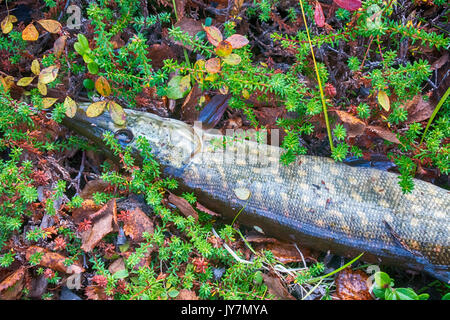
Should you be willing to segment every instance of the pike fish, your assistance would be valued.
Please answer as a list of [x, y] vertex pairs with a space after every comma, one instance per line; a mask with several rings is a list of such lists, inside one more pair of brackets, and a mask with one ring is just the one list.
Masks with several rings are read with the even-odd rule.
[[293, 163], [287, 166], [280, 164], [281, 148], [246, 139], [228, 139], [224, 141], [223, 136], [177, 120], [162, 118], [153, 114], [126, 109], [127, 124], [122, 127], [115, 125], [107, 113], [92, 119], [85, 115], [86, 106], [81, 106], [74, 118], [65, 118], [63, 124], [107, 149], [102, 138], [104, 132], [109, 131], [131, 145], [135, 156], [140, 158], [136, 145], [136, 137], [143, 136], [148, 140], [155, 158], [161, 166], [163, 174], [179, 180], [179, 191], [194, 191], [199, 202], [231, 221], [240, 211], [237, 221], [272, 236], [322, 251], [329, 251], [347, 257], [354, 257], [364, 252], [362, 259], [371, 263], [393, 265], [425, 272], [449, 284], [450, 276], [450, 217], [449, 213], [450, 199], [449, 191], [422, 180], [414, 180], [415, 187], [412, 193], [403, 194], [396, 174], [371, 168], [354, 168], [325, 157], [301, 156]]

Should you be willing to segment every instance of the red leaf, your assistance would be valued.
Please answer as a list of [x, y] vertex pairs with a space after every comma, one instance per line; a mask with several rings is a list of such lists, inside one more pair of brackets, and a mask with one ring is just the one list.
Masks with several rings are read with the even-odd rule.
[[323, 27], [325, 24], [325, 17], [322, 8], [321, 4], [317, 1], [316, 2], [314, 16], [315, 21], [318, 27]]
[[361, 0], [334, 0], [335, 3], [340, 7], [350, 11], [354, 11], [360, 8], [361, 6]]

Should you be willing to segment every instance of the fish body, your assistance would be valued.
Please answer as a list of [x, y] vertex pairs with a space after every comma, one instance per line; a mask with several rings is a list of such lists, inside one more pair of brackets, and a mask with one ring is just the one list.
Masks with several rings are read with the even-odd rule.
[[[279, 147], [262, 144], [248, 140], [227, 142], [224, 148], [223, 137], [217, 134], [212, 134], [174, 119], [166, 119], [152, 114], [126, 109], [127, 119], [126, 127], [115, 126], [107, 114], [94, 118], [87, 118], [81, 108], [74, 119], [64, 119], [65, 125], [102, 145], [102, 133], [108, 130], [113, 132], [125, 128], [136, 137], [143, 136], [149, 141], [156, 159], [161, 165], [165, 175], [178, 179], [181, 191], [194, 191], [198, 200], [212, 210], [231, 220], [242, 210], [237, 219], [242, 224], [257, 228], [267, 234], [305, 246], [346, 256], [354, 256], [364, 252], [363, 260], [379, 264], [397, 265], [406, 268], [425, 271], [447, 283], [450, 279], [450, 217], [449, 213], [450, 195], [448, 191], [426, 182], [414, 179], [414, 192], [404, 195], [397, 182], [399, 178], [396, 174], [371, 168], [355, 168], [323, 157], [299, 156], [295, 162], [287, 166], [280, 164], [279, 158], [282, 151]], [[131, 147], [136, 148], [135, 142], [131, 141]]]

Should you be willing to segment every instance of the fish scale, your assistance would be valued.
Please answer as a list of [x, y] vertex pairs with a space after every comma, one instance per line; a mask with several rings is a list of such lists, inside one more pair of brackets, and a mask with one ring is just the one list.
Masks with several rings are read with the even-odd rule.
[[[180, 121], [162, 118], [152, 114], [127, 109], [127, 127], [134, 135], [146, 137], [165, 175], [175, 177], [180, 183], [179, 191], [194, 191], [199, 201], [205, 206], [231, 220], [242, 210], [237, 219], [240, 223], [250, 226], [257, 226], [267, 234], [305, 246], [351, 257], [364, 252], [363, 261], [395, 265], [425, 271], [444, 281], [449, 283], [450, 267], [449, 235], [450, 227], [449, 207], [450, 196], [448, 191], [426, 182], [415, 179], [413, 192], [407, 195], [402, 194], [396, 174], [371, 168], [354, 168], [325, 157], [299, 156], [295, 162], [287, 166], [280, 164], [279, 159], [282, 150], [275, 146], [262, 145], [248, 140], [227, 143], [225, 148], [217, 148], [217, 142], [221, 137], [190, 126]], [[104, 146], [101, 136], [105, 129], [114, 132], [124, 127], [115, 126], [107, 114], [94, 118], [87, 118], [84, 113], [86, 106], [82, 106], [74, 119], [66, 118], [63, 124]], [[250, 191], [250, 199], [240, 199], [235, 192], [239, 188]]]

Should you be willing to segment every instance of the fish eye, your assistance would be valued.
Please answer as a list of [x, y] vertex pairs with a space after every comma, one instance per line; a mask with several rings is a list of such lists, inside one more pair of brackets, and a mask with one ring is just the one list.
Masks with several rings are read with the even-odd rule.
[[134, 136], [130, 129], [118, 129], [114, 134], [114, 138], [116, 138], [121, 145], [124, 146], [132, 142], [134, 138]]

